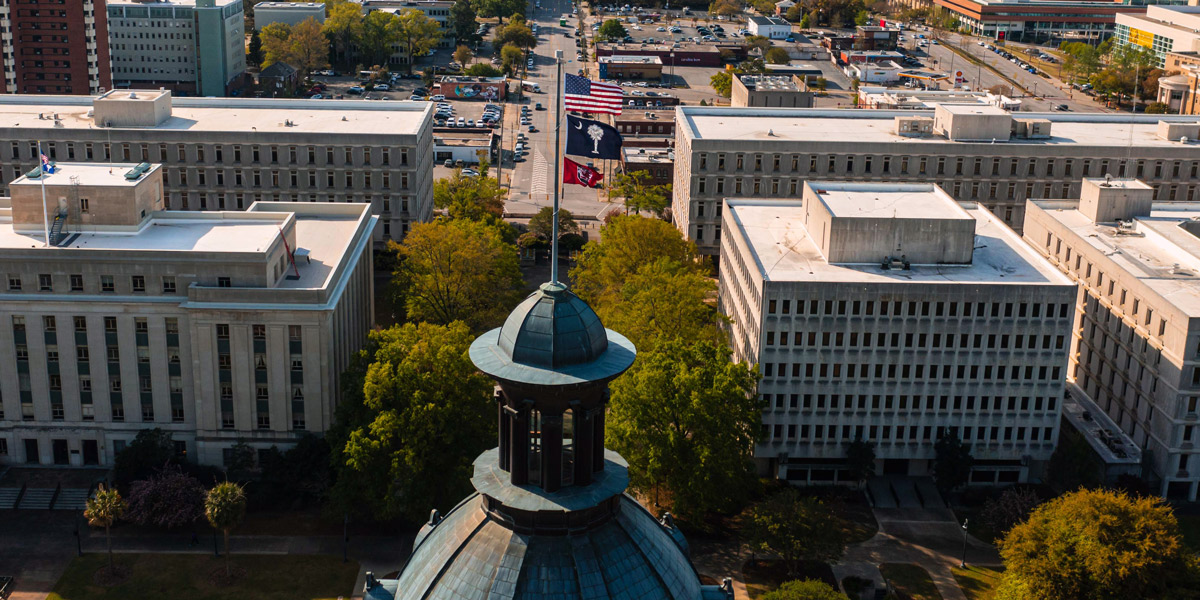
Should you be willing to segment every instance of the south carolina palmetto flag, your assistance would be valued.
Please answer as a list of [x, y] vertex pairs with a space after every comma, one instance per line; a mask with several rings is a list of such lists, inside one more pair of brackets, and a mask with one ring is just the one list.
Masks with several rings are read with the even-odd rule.
[[597, 170], [588, 166], [579, 164], [569, 159], [564, 157], [563, 183], [575, 184], [591, 188], [596, 187], [604, 176]]

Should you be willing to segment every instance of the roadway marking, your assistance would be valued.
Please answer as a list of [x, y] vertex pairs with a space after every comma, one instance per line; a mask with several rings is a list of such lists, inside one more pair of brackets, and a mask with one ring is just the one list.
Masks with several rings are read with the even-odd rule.
[[547, 179], [548, 167], [548, 163], [540, 149], [535, 149], [532, 171], [532, 178], [530, 191], [531, 196], [535, 198], [539, 196], [544, 197], [548, 194]]

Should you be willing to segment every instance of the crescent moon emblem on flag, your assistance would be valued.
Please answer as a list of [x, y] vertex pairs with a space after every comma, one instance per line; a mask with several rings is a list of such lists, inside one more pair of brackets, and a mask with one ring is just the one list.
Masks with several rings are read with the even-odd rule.
[[582, 121], [579, 121], [576, 128], [578, 130], [582, 130], [583, 128], [583, 126]]

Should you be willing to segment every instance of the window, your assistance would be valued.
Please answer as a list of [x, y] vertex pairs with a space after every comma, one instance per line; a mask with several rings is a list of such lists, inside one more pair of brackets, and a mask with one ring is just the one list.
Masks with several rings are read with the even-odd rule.
[[101, 292], [115, 292], [115, 285], [113, 276], [109, 275], [101, 275]]
[[82, 274], [71, 274], [69, 278], [70, 280], [70, 291], [83, 291], [84, 287]]
[[54, 316], [50, 315], [47, 315], [42, 317], [43, 323], [43, 327], [46, 332], [52, 332], [56, 331], [56, 320]]
[[145, 280], [144, 276], [140, 275], [132, 275], [131, 280], [132, 292], [145, 292]]
[[176, 282], [174, 276], [162, 276], [162, 292], [165, 294], [172, 294], [176, 293]]
[[294, 341], [301, 341], [301, 327], [297, 325], [288, 325], [289, 340]]
[[39, 291], [52, 291], [53, 287], [52, 276], [49, 274], [39, 274]]
[[252, 330], [253, 338], [257, 340], [265, 340], [266, 334], [265, 325], [260, 324], [256, 324], [252, 326]]
[[229, 340], [229, 324], [216, 324], [216, 331], [217, 339], [222, 339]]
[[231, 277], [218, 277], [217, 282], [218, 287], [227, 288], [231, 287]]
[[21, 279], [19, 275], [10, 275], [8, 278], [8, 286], [10, 291], [20, 291], [22, 287]]

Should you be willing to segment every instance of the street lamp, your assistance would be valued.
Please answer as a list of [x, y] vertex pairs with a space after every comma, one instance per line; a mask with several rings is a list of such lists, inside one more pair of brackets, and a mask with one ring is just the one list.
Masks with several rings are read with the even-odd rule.
[[962, 557], [960, 563], [960, 568], [966, 568], [966, 563], [965, 561], [966, 557], [967, 545], [968, 527], [968, 523], [969, 519], [964, 519], [964, 520], [961, 526], [963, 533], [963, 546]]
[[669, 84], [669, 89], [673, 89], [674, 85], [673, 84], [674, 74], [675, 56], [675, 52], [673, 51], [669, 53], [671, 64], [671, 72]]

